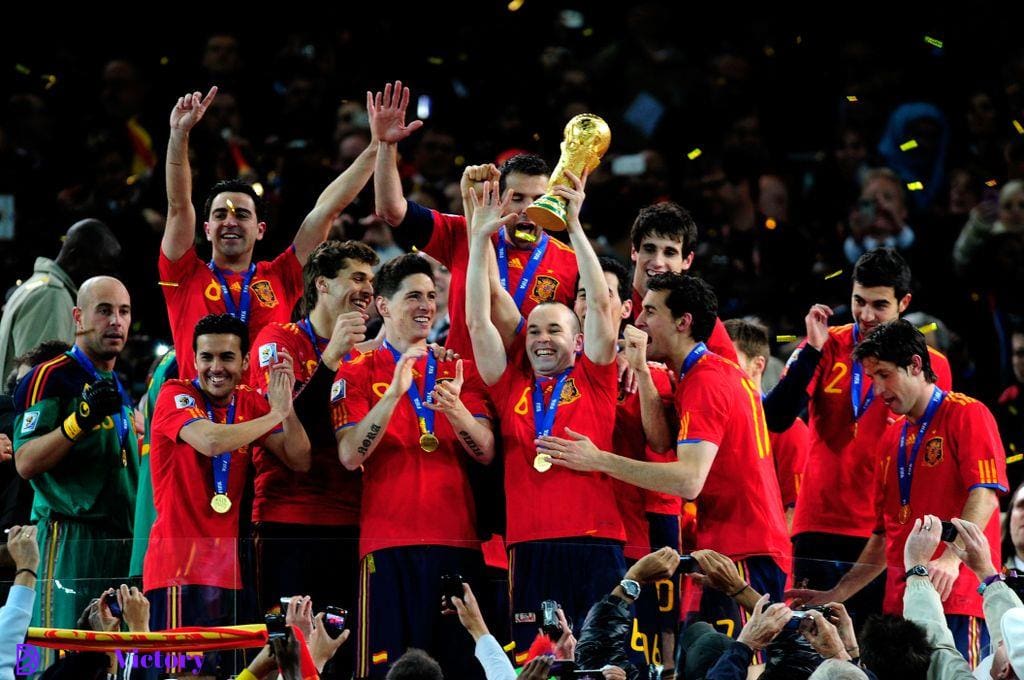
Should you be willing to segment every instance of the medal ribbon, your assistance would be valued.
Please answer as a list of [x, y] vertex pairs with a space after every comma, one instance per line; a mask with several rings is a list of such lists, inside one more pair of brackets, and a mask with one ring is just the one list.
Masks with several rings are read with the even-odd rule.
[[[853, 412], [854, 422], [858, 421], [861, 416], [870, 406], [874, 398], [873, 389], [869, 388], [867, 393], [861, 400], [861, 394], [863, 379], [863, 367], [860, 361], [854, 360], [852, 363], [852, 384], [850, 393]], [[855, 346], [859, 341], [859, 337], [858, 326], [854, 322], [853, 329], [853, 341]]]
[[[116, 373], [112, 372], [114, 381], [122, 400], [122, 413], [113, 417], [114, 422], [118, 429], [122, 452], [126, 451], [126, 444], [129, 432], [129, 422], [131, 410], [131, 402]], [[92, 378], [94, 383], [104, 380], [89, 357], [75, 344], [69, 353]]]
[[222, 292], [222, 296], [228, 314], [240, 320], [244, 324], [248, 324], [251, 304], [251, 296], [250, 285], [256, 272], [256, 263], [251, 263], [244, 277], [238, 305], [236, 306], [231, 294], [225, 276], [212, 260], [207, 265], [219, 284]]
[[[522, 276], [514, 292], [513, 298], [517, 308], [521, 308], [526, 296], [526, 292], [545, 254], [549, 241], [549, 234], [543, 232], [530, 257], [523, 271]], [[499, 276], [502, 287], [508, 290], [509, 286], [509, 270], [507, 248], [507, 232], [503, 226], [499, 231], [496, 247], [497, 262], [499, 270]]]
[[919, 449], [936, 411], [947, 394], [934, 385], [928, 406], [920, 422], [916, 438], [912, 448], [909, 460], [907, 460], [906, 447], [907, 434], [910, 423], [908, 419], [904, 424], [899, 442], [898, 459], [897, 468], [901, 506], [908, 506], [912, 482], [913, 470]]
[[708, 352], [708, 348], [704, 342], [699, 342], [691, 351], [687, 356], [684, 361], [680, 371], [680, 379], [682, 379], [689, 370], [699, 361], [702, 356]]
[[557, 377], [546, 408], [543, 402], [543, 390], [542, 377], [536, 377], [533, 393], [533, 402], [535, 433], [538, 438], [550, 435], [553, 429], [562, 391], [569, 375], [574, 367], [570, 366], [561, 372]]
[[[424, 388], [425, 400], [421, 394], [414, 378], [411, 383], [407, 394], [411, 401], [416, 414], [421, 433], [426, 434], [434, 434], [435, 412], [427, 408], [424, 403], [433, 403], [431, 395], [436, 383], [437, 360], [432, 351], [427, 350], [426, 365], [424, 381]], [[401, 359], [401, 354], [385, 340], [382, 346], [388, 350], [394, 358], [396, 363]]]
[[[215, 494], [227, 494], [231, 452], [224, 452], [213, 457], [213, 477]], [[192, 380], [193, 385], [203, 398], [208, 420], [217, 424], [212, 406], [206, 394], [201, 388], [198, 378]], [[232, 393], [231, 401], [227, 409], [225, 424], [229, 425], [234, 424], [236, 405], [236, 394]]]

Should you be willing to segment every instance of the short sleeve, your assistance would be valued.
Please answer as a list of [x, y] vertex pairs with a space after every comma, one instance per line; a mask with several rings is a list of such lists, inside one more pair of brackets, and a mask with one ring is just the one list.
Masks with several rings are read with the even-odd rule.
[[687, 444], [705, 441], [720, 445], [723, 439], [728, 425], [730, 400], [727, 387], [719, 379], [705, 380], [683, 379], [677, 389], [677, 405], [680, 425], [676, 444]]
[[297, 256], [294, 245], [290, 245], [270, 263], [267, 273], [281, 282], [283, 287], [283, 294], [288, 301], [296, 300], [302, 295], [304, 286], [303, 282], [302, 265]]
[[340, 366], [330, 390], [330, 409], [332, 424], [336, 432], [342, 429], [353, 426], [367, 415], [372, 406], [371, 394], [372, 388], [365, 369], [367, 358], [363, 358], [362, 361], [344, 362]]
[[[1008, 483], [1006, 475], [1005, 451], [1001, 441], [995, 421], [989, 410], [980, 402], [956, 393], [949, 393], [946, 398], [967, 401], [958, 410], [959, 427], [955, 427], [956, 437], [955, 447], [956, 461], [962, 480], [968, 490], [980, 487], [991, 488], [1003, 493], [1008, 492]], [[942, 441], [928, 440], [923, 446], [943, 446]]]
[[172, 441], [180, 441], [179, 434], [182, 428], [195, 421], [206, 419], [207, 415], [203, 405], [197, 401], [198, 396], [193, 386], [178, 380], [166, 382], [161, 388], [154, 409], [152, 428], [154, 435], [160, 434]]
[[494, 421], [494, 410], [487, 396], [487, 389], [472, 362], [464, 361], [464, 383], [460, 395], [460, 400], [474, 417], [482, 417]]
[[205, 266], [196, 253], [194, 244], [177, 260], [169, 260], [161, 248], [159, 253], [158, 264], [158, 270], [162, 283], [177, 283], [194, 275], [195, 271]]
[[431, 237], [428, 243], [424, 246], [423, 251], [451, 270], [460, 238], [464, 241], [468, 239], [466, 221], [463, 216], [448, 214], [425, 208], [409, 200], [406, 217], [400, 228], [405, 229], [422, 229], [432, 227]]

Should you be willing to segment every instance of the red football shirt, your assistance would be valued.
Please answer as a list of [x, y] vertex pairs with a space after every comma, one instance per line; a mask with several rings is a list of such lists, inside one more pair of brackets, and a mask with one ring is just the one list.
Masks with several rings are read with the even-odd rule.
[[770, 433], [770, 440], [782, 497], [783, 504], [785, 508], [793, 507], [797, 501], [808, 456], [809, 448], [809, 431], [805, 422], [798, 417], [789, 428], [782, 433]]
[[[448, 307], [451, 325], [445, 346], [465, 357], [472, 357], [472, 345], [465, 319], [466, 271], [469, 257], [467, 224], [464, 216], [440, 213], [409, 202], [409, 210], [401, 229], [423, 228], [428, 219], [432, 220], [432, 236], [423, 251], [446, 266], [451, 272]], [[520, 311], [525, 318], [538, 303], [552, 300], [562, 302], [571, 307], [575, 296], [575, 283], [579, 272], [574, 250], [554, 237], [549, 237], [547, 248], [525, 297]], [[511, 291], [515, 290], [533, 250], [523, 250], [508, 244], [508, 284]], [[498, 235], [492, 239], [496, 245]]]
[[[734, 362], [738, 362], [738, 357], [731, 339], [720, 318], [716, 318], [714, 327], [710, 336], [705, 343], [710, 351]], [[634, 288], [632, 292], [632, 309], [630, 323], [634, 321], [643, 305], [643, 296]]]
[[[305, 473], [292, 471], [276, 456], [262, 447], [253, 447], [253, 460], [256, 472], [253, 520], [310, 525], [345, 526], [357, 525], [359, 520], [361, 484], [359, 473], [346, 470], [339, 460], [334, 431], [326, 404], [329, 396], [325, 393], [315, 412], [297, 414], [311, 441], [311, 470]], [[264, 348], [274, 343], [278, 352], [285, 350], [292, 356], [296, 380], [295, 391], [296, 396], [303, 390], [319, 364], [319, 358], [308, 335], [295, 323], [271, 323], [261, 330], [252, 348], [249, 361], [252, 385], [263, 395], [267, 391], [270, 371], [269, 354]], [[319, 350], [326, 348], [329, 339], [316, 337]]]
[[[914, 462], [910, 493], [911, 518], [904, 524], [899, 524], [898, 517], [901, 504], [898, 482], [898, 462], [899, 441], [906, 419], [902, 418], [887, 429], [879, 443], [878, 508], [878, 529], [886, 535], [887, 583], [884, 609], [889, 613], [902, 613], [904, 587], [904, 546], [915, 519], [930, 513], [945, 521], [960, 516], [971, 489], [984, 486], [1005, 493], [1008, 487], [1005, 454], [994, 417], [983, 404], [963, 394], [951, 392], [937, 409]], [[977, 579], [966, 565], [961, 564], [959, 576], [948, 599], [943, 604], [945, 613], [983, 617], [982, 598], [977, 592]], [[991, 549], [992, 565], [1001, 565], [999, 514], [996, 510], [984, 528]], [[907, 432], [907, 456], [911, 454], [919, 427], [910, 422]], [[946, 548], [941, 543], [933, 558], [939, 557]]]
[[[682, 502], [678, 496], [645, 490], [628, 483], [615, 480], [616, 496], [626, 533], [625, 557], [636, 560], [650, 552], [649, 527], [646, 512], [655, 512], [663, 514], [679, 514]], [[641, 415], [639, 393], [623, 393], [618, 398], [612, 451], [629, 458], [659, 462], [675, 459], [675, 451], [671, 450], [661, 455], [646, 446]], [[673, 383], [671, 371], [660, 365], [650, 365], [651, 376], [665, 407], [671, 410], [673, 406]]]
[[[161, 286], [167, 307], [174, 345], [178, 358], [179, 373], [182, 378], [189, 379], [196, 377], [192, 344], [194, 327], [206, 315], [227, 313], [220, 284], [205, 262], [199, 259], [193, 246], [176, 261], [169, 260], [161, 249], [158, 265]], [[248, 326], [251, 345], [261, 328], [272, 322], [286, 323], [290, 320], [293, 308], [303, 293], [302, 265], [295, 255], [294, 246], [290, 246], [273, 261], [260, 261], [256, 263], [256, 272], [250, 284], [251, 300]], [[235, 303], [239, 302], [242, 284], [245, 277], [244, 273], [227, 273], [225, 278]]]
[[[794, 512], [793, 533], [818, 532], [868, 538], [875, 527], [874, 477], [877, 466], [876, 445], [893, 416], [880, 399], [874, 399], [855, 424], [851, 399], [852, 374], [853, 324], [829, 328], [829, 337], [822, 349], [822, 355], [807, 390], [810, 399], [808, 403], [810, 440], [810, 448], [799, 499]], [[951, 389], [952, 379], [948, 362], [942, 354], [929, 348], [932, 368], [938, 376], [937, 385], [944, 390]], [[861, 402], [871, 389], [871, 382], [865, 374], [862, 385]], [[791, 358], [790, 362], [807, 342], [803, 342]]]
[[[227, 495], [233, 504], [228, 512], [220, 515], [211, 508], [210, 501], [214, 494], [213, 459], [199, 453], [179, 437], [181, 429], [192, 422], [207, 418], [202, 392], [187, 380], [173, 379], [167, 381], [160, 390], [153, 412], [150, 458], [156, 519], [152, 526], [143, 572], [144, 590], [185, 585], [200, 585], [234, 589], [242, 588], [237, 549], [239, 516], [250, 457], [249, 445], [231, 452]], [[235, 423], [252, 420], [269, 413], [269, 404], [254, 390], [244, 385], [236, 388]], [[214, 416], [218, 423], [226, 422], [227, 408], [214, 407]]]
[[[615, 483], [609, 476], [599, 473], [574, 471], [554, 465], [543, 474], [534, 469], [533, 462], [536, 455], [533, 409], [534, 373], [525, 354], [523, 342], [513, 344], [506, 370], [490, 392], [499, 417], [505, 460], [505, 487], [507, 502], [507, 528], [506, 543], [510, 546], [520, 542], [575, 537], [590, 537], [625, 541], [626, 536], [618, 507], [614, 501]], [[615, 363], [599, 366], [590, 361], [584, 353], [579, 355], [574, 368], [562, 389], [552, 435], [566, 438], [565, 428], [587, 435], [600, 450], [613, 451], [613, 433], [616, 421], [617, 371]], [[551, 377], [542, 380], [543, 402], [547, 406], [556, 381]]]
[[706, 441], [718, 445], [718, 451], [702, 491], [697, 499], [697, 528], [698, 548], [709, 548], [735, 559], [757, 556], [770, 556], [784, 571], [788, 571], [791, 549], [760, 395], [755, 385], [736, 364], [708, 351], [701, 356], [679, 381], [676, 392], [676, 406], [680, 419], [678, 444]]
[[[414, 407], [407, 395], [402, 395], [377, 445], [363, 467], [363, 488], [360, 521], [360, 556], [386, 548], [423, 545], [434, 545], [478, 549], [480, 544], [475, 527], [475, 506], [465, 467], [475, 464], [459, 442], [446, 416], [439, 413], [435, 415], [435, 434], [439, 441], [439, 449], [428, 453], [419, 447], [420, 430]], [[352, 427], [365, 417], [388, 388], [395, 370], [395, 359], [385, 346], [342, 364], [337, 373], [330, 406], [335, 429]], [[470, 361], [465, 360], [461, 399], [470, 412], [478, 417], [490, 417], [483, 384]], [[452, 379], [455, 374], [455, 361], [437, 362], [437, 381]], [[421, 358], [414, 366], [415, 379], [422, 395], [426, 358]]]

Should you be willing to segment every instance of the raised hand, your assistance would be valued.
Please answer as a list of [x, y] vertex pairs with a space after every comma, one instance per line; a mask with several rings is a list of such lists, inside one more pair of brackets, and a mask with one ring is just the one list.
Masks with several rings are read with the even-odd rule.
[[218, 90], [217, 86], [213, 86], [204, 98], [199, 90], [179, 98], [170, 115], [170, 129], [187, 133], [201, 120], [207, 109], [214, 99]]
[[828, 318], [833, 315], [833, 310], [828, 306], [821, 304], [816, 304], [811, 307], [805, 319], [805, 323], [807, 334], [807, 344], [818, 350], [821, 350], [828, 338]]
[[565, 170], [564, 174], [569, 179], [573, 186], [556, 185], [553, 190], [554, 194], [566, 200], [567, 204], [566, 211], [566, 222], [568, 230], [581, 229], [579, 219], [580, 211], [586, 195], [584, 190], [588, 174], [586, 171], [581, 179], [569, 170]]
[[271, 368], [268, 390], [268, 400], [271, 410], [283, 418], [287, 417], [292, 412], [292, 393], [295, 381], [295, 377], [290, 363], [280, 362]]
[[339, 315], [334, 325], [329, 343], [323, 353], [324, 363], [333, 370], [337, 370], [339, 364], [343, 356], [352, 349], [355, 345], [364, 341], [367, 329], [365, 315], [359, 311], [351, 311]]
[[483, 196], [478, 199], [475, 191], [470, 193], [471, 203], [473, 207], [473, 213], [470, 225], [471, 234], [481, 234], [487, 237], [496, 232], [503, 226], [511, 226], [518, 220], [518, 214], [508, 212], [512, 192], [507, 191], [503, 198], [499, 196], [500, 190], [497, 182], [485, 181], [483, 187]]
[[385, 87], [383, 93], [379, 92], [375, 94], [370, 91], [367, 92], [367, 110], [370, 122], [372, 142], [383, 142], [393, 144], [402, 141], [422, 126], [423, 122], [417, 119], [406, 125], [405, 122], [406, 111], [410, 98], [410, 91], [408, 87], [403, 87], [400, 80], [396, 80], [393, 87], [389, 82]]
[[623, 343], [624, 349], [623, 354], [630, 368], [639, 373], [648, 371], [647, 360], [648, 334], [631, 324], [627, 324], [623, 331]]
[[401, 396], [407, 393], [414, 379], [413, 368], [415, 364], [420, 358], [425, 356], [428, 350], [425, 347], [418, 346], [409, 348], [397, 361], [391, 384], [388, 389], [396, 396]]
[[462, 406], [460, 399], [461, 389], [464, 383], [463, 362], [460, 358], [456, 363], [456, 377], [452, 380], [446, 380], [437, 382], [434, 389], [431, 393], [432, 401], [425, 403], [426, 407], [437, 412], [448, 413], [454, 412]]

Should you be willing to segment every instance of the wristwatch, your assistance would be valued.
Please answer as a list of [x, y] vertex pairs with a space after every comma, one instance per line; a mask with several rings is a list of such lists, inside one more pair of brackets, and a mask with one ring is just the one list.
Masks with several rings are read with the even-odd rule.
[[629, 579], [622, 579], [619, 584], [625, 593], [627, 597], [635, 601], [639, 597], [641, 590], [639, 582]]
[[929, 573], [927, 567], [923, 565], [919, 564], [914, 566], [909, 570], [905, 573], [904, 580], [908, 580], [910, 576], [917, 576], [928, 577]]

